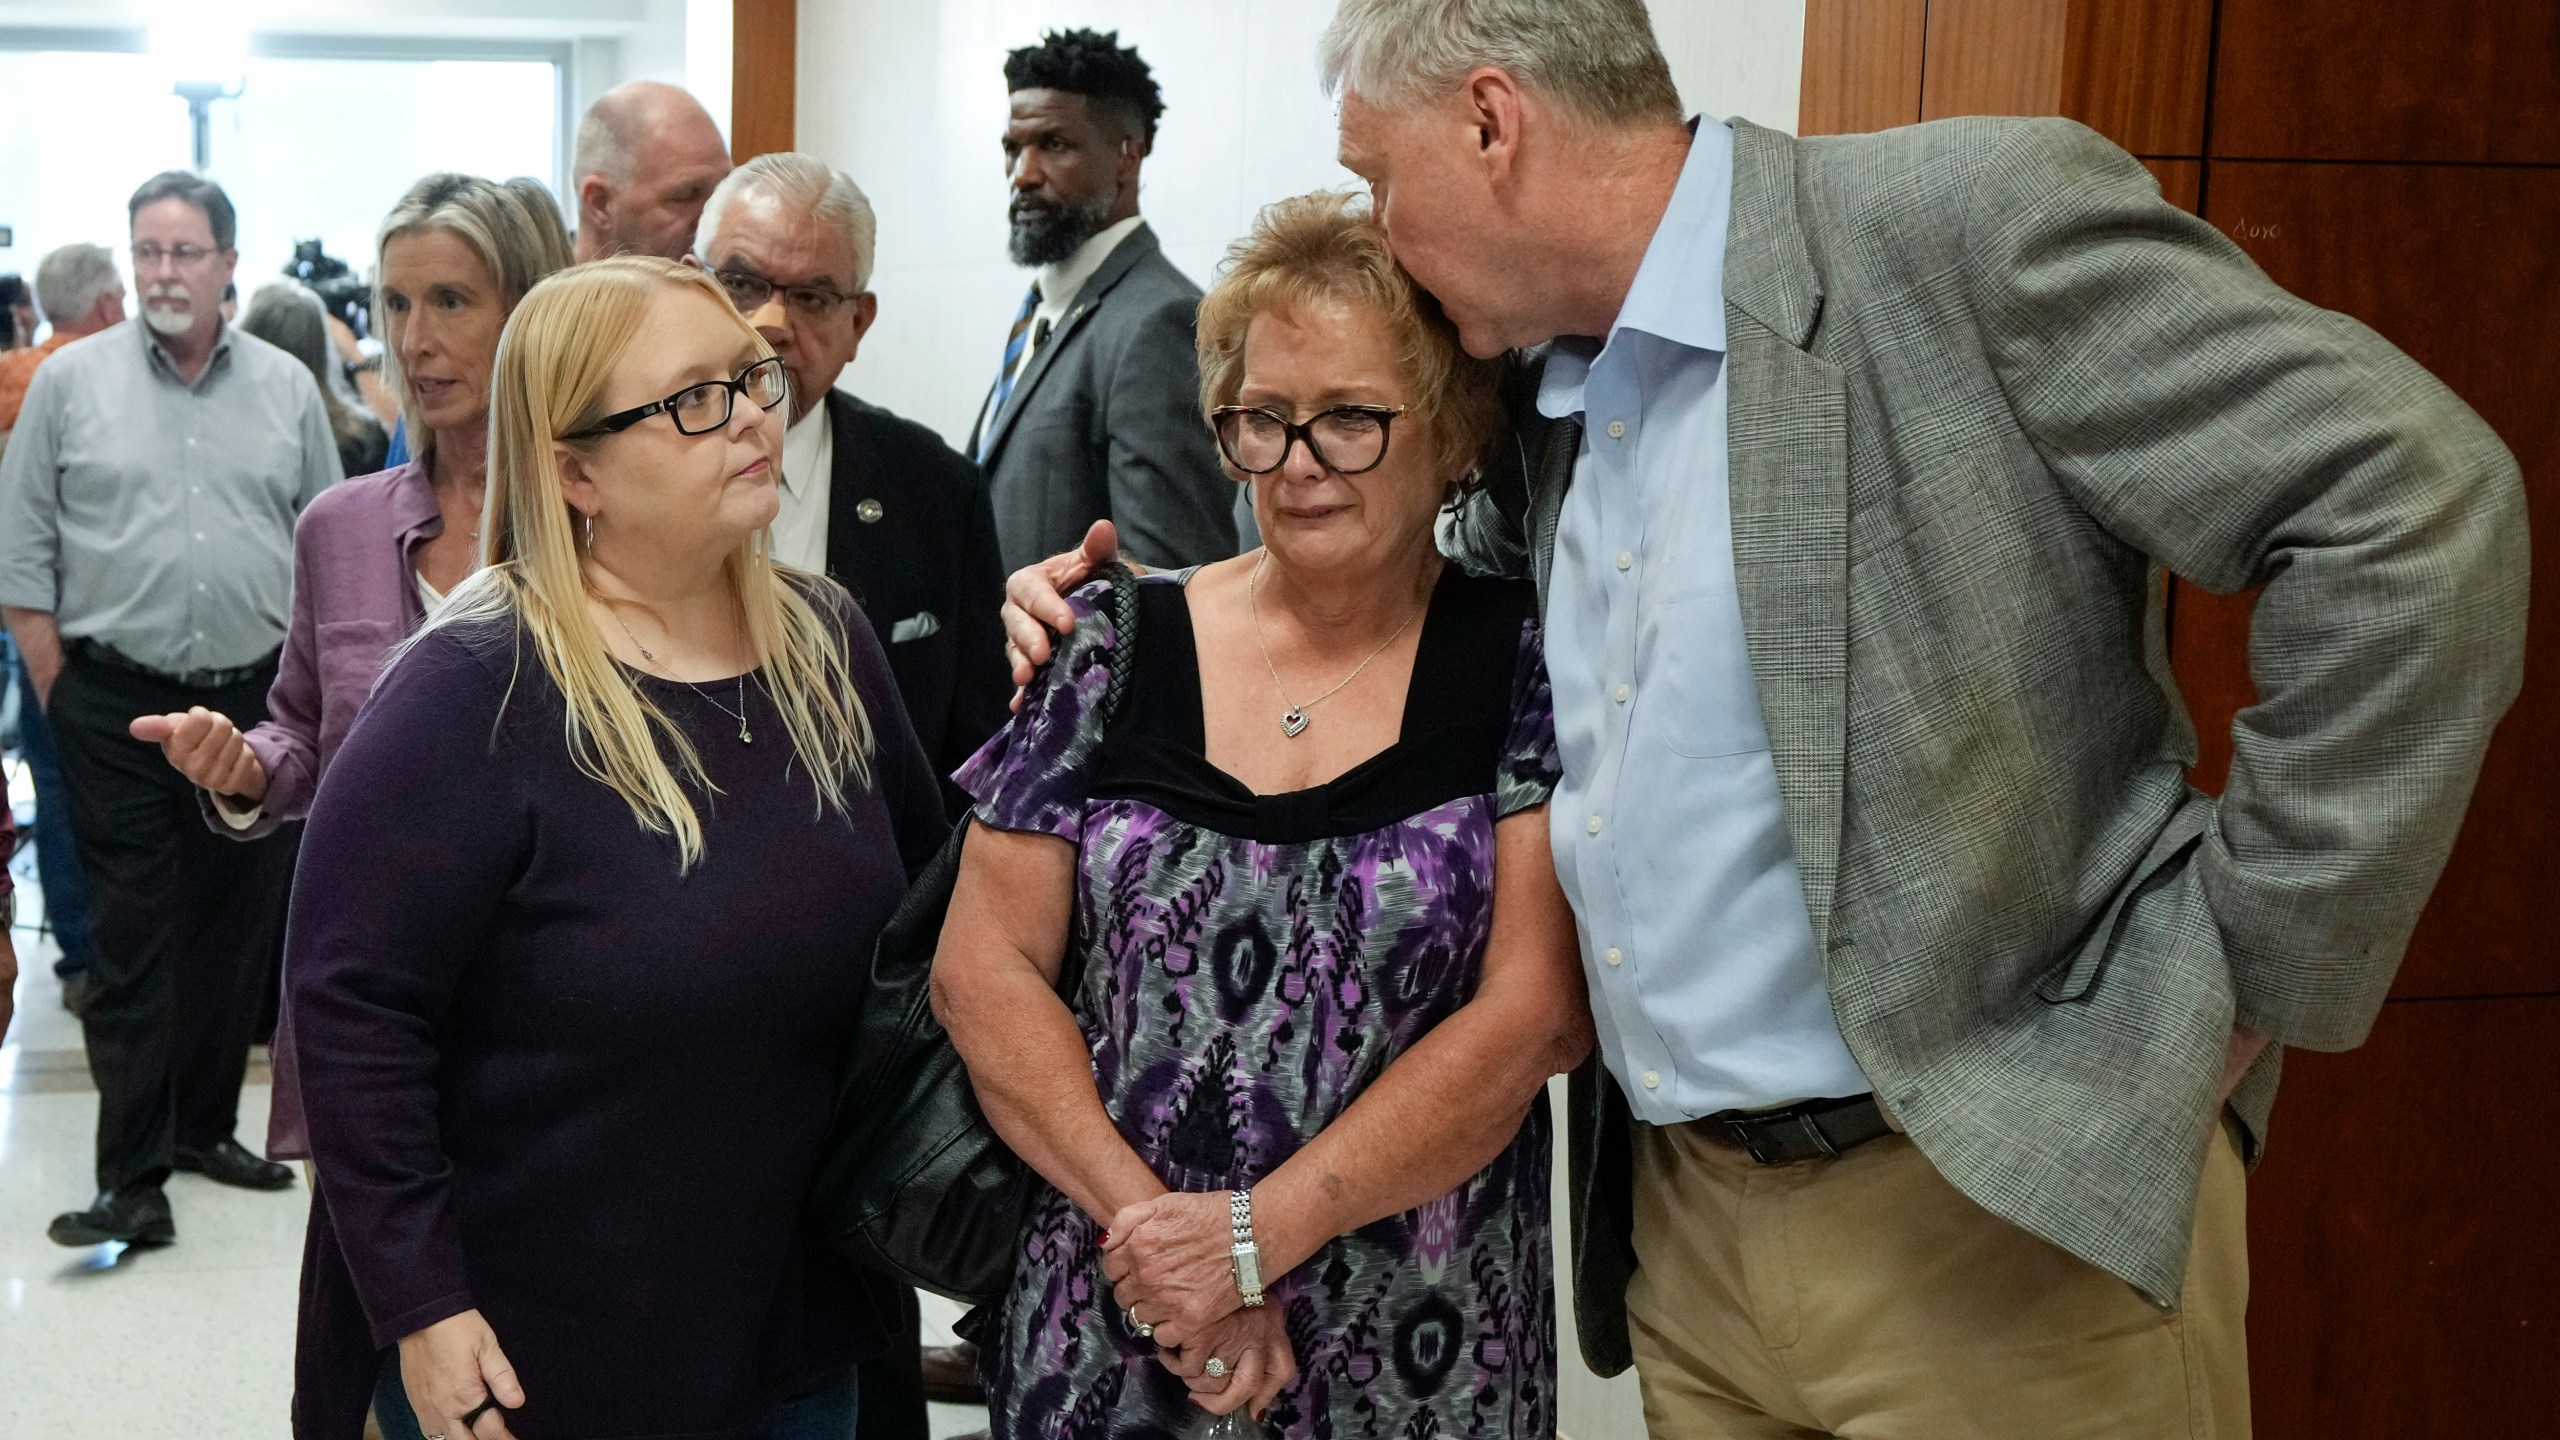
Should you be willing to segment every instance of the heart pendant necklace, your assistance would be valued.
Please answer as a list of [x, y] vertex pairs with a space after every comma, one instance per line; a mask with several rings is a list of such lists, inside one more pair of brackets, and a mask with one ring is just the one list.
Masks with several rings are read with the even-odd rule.
[[1248, 581], [1249, 610], [1256, 639], [1277, 693], [1286, 707], [1278, 720], [1285, 737], [1293, 739], [1305, 732], [1311, 723], [1310, 710], [1343, 689], [1367, 669], [1373, 661], [1396, 641], [1422, 612], [1411, 615], [1347, 675], [1322, 694], [1302, 704], [1292, 699], [1279, 677], [1260, 624], [1258, 605], [1258, 589], [1269, 554], [1267, 549], [1258, 561]]

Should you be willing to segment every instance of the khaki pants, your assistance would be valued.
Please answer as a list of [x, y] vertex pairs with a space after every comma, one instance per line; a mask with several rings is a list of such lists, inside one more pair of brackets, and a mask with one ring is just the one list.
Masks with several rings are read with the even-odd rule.
[[2244, 1171], [2228, 1134], [2217, 1132], [2207, 1159], [2181, 1311], [2162, 1312], [2116, 1278], [1988, 1214], [1945, 1181], [1906, 1137], [1890, 1134], [1829, 1160], [1767, 1167], [1689, 1127], [1635, 1126], [1634, 1236], [1639, 1265], [1626, 1299], [1648, 1430], [1655, 1440], [1838, 1436], [1861, 1440], [2052, 1440], [2080, 1436], [2127, 1440], [2246, 1440], [2249, 1418], [2244, 1320], [2247, 1292]]

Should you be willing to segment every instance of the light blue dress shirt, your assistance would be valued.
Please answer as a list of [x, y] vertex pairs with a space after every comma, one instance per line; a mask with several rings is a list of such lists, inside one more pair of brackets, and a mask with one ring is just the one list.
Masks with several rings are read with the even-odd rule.
[[1731, 541], [1723, 269], [1732, 184], [1733, 132], [1713, 119], [1702, 121], [1674, 193], [1607, 340], [1561, 339], [1550, 354], [1537, 404], [1550, 418], [1583, 412], [1585, 433], [1559, 521], [1545, 630], [1563, 775], [1549, 810], [1555, 866], [1577, 919], [1602, 1055], [1641, 1120], [1658, 1124], [1809, 1098], [1858, 1096], [1871, 1089], [1837, 1029], [1805, 901], [1741, 621]]

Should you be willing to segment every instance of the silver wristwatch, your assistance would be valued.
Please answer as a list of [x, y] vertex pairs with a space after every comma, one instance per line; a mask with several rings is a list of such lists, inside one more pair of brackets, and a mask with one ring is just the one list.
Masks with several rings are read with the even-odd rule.
[[1234, 1277], [1245, 1307], [1259, 1307], [1265, 1303], [1260, 1253], [1254, 1238], [1250, 1192], [1245, 1190], [1230, 1191], [1231, 1219], [1233, 1242], [1231, 1260]]

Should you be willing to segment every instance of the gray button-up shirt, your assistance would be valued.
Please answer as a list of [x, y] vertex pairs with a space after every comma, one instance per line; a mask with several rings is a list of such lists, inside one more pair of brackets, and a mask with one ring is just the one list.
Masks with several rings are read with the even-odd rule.
[[284, 351], [226, 326], [204, 371], [187, 385], [145, 323], [133, 319], [58, 350], [36, 373], [0, 469], [0, 604], [54, 613], [65, 639], [89, 638], [168, 674], [249, 665], [277, 649], [289, 614], [293, 529], [302, 507], [341, 476], [337, 450], [312, 374]]

